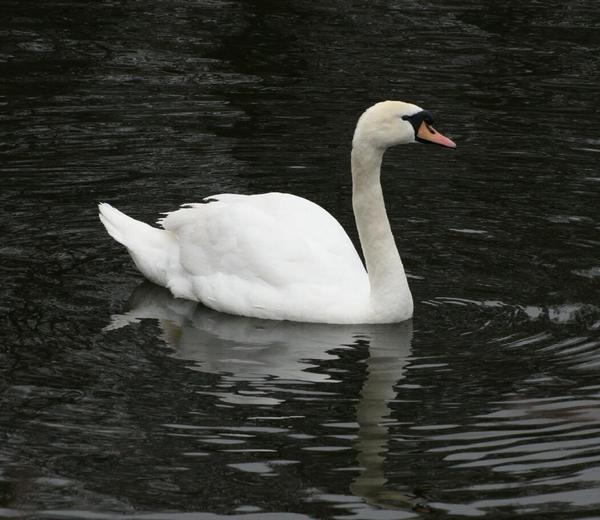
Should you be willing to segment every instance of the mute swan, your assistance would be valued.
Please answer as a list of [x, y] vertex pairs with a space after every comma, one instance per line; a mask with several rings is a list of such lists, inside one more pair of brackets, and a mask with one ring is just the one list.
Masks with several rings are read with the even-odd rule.
[[287, 193], [268, 193], [256, 195], [222, 194], [205, 198], [201, 203], [187, 204], [158, 221], [164, 229], [159, 229], [133, 219], [107, 204], [99, 204], [100, 219], [111, 236], [127, 248], [136, 266], [147, 279], [170, 290], [174, 296], [197, 301], [217, 311], [257, 318], [338, 324], [399, 322], [413, 317], [413, 300], [386, 213], [380, 180], [380, 168], [384, 152], [388, 147], [417, 141], [455, 148], [455, 143], [433, 129], [431, 115], [415, 105], [398, 101], [383, 101], [369, 108], [359, 118], [352, 142], [351, 163], [353, 186], [353, 207], [366, 268], [341, 225], [325, 210], [308, 200]]

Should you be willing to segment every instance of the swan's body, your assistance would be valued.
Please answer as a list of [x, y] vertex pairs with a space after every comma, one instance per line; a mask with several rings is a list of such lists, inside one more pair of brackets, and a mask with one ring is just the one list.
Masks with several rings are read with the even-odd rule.
[[[211, 202], [190, 205], [172, 213], [162, 220], [164, 231], [148, 226], [146, 230], [140, 227], [131, 235], [133, 243], [117, 239], [127, 247], [140, 271], [154, 283], [169, 288], [175, 296], [199, 301], [216, 310], [245, 316], [313, 322], [350, 323], [362, 322], [369, 293], [369, 280], [358, 254], [340, 224], [321, 207], [305, 199], [285, 193], [267, 193], [259, 195], [242, 195], [224, 194], [210, 197]], [[104, 203], [100, 208], [103, 221], [110, 233], [111, 226], [122, 229], [138, 225], [138, 221], [126, 222], [130, 218]]]
[[269, 193], [258, 195], [223, 194], [209, 197], [199, 204], [190, 204], [166, 216], [161, 222], [164, 229], [155, 228], [130, 218], [107, 204], [100, 204], [100, 218], [111, 236], [127, 247], [138, 269], [152, 282], [170, 289], [174, 296], [198, 301], [218, 311], [258, 318], [329, 323], [386, 323], [404, 321], [412, 316], [413, 302], [404, 271], [387, 218], [379, 178], [381, 162], [385, 148], [420, 138], [447, 146], [454, 144], [430, 128], [429, 140], [422, 137], [420, 125], [430, 117], [417, 106], [399, 102], [383, 102], [372, 107], [361, 116], [354, 136], [352, 153], [353, 205], [360, 239], [367, 266], [366, 270], [348, 236], [340, 225], [328, 212], [308, 200], [286, 193]]

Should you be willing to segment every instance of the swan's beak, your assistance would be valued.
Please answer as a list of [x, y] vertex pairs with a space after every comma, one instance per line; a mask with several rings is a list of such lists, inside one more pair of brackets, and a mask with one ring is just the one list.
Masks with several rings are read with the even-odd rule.
[[445, 147], [452, 148], [452, 149], [456, 148], [456, 144], [450, 139], [444, 136], [438, 132], [429, 125], [424, 121], [421, 124], [417, 133], [416, 139], [421, 142], [435, 144]]

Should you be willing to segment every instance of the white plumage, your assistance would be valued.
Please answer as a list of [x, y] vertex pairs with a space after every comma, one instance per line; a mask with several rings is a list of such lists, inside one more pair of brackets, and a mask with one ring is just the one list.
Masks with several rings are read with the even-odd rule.
[[419, 107], [399, 102], [382, 102], [367, 110], [360, 119], [354, 137], [352, 159], [353, 187], [353, 206], [369, 274], [348, 236], [339, 223], [324, 209], [305, 199], [287, 193], [269, 193], [257, 195], [220, 194], [208, 197], [201, 203], [187, 205], [161, 219], [162, 230], [133, 219], [107, 204], [99, 204], [100, 219], [111, 236], [126, 247], [139, 270], [151, 281], [167, 288], [177, 297], [199, 301], [213, 309], [233, 314], [270, 319], [332, 323], [376, 323], [401, 321], [412, 317], [412, 299], [385, 212], [379, 177], [381, 158], [386, 147], [415, 140], [416, 130], [406, 118], [422, 112]]

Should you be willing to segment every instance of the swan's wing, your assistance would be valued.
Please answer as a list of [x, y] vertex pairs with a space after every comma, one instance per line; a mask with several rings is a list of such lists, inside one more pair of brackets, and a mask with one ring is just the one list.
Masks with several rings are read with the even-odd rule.
[[204, 203], [190, 205], [167, 215], [161, 222], [164, 228], [174, 233], [180, 244], [180, 264], [191, 276], [208, 277], [235, 277], [243, 282], [275, 288], [297, 284], [331, 286], [366, 281], [366, 272], [352, 243], [340, 224], [326, 210], [305, 199], [282, 192], [248, 196], [227, 194], [209, 197]]

